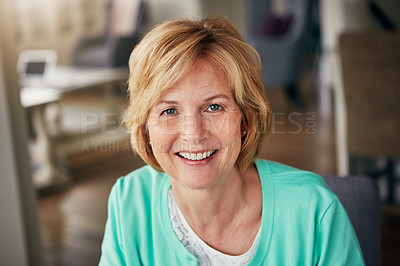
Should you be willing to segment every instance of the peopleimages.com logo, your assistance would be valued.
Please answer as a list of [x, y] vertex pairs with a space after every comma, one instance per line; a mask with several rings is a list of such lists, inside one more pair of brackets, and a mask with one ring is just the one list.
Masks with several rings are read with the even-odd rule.
[[[132, 151], [131, 142], [121, 142], [110, 139], [108, 136], [113, 135], [120, 135], [128, 137], [130, 133], [121, 123], [119, 115], [112, 113], [103, 113], [99, 114], [95, 113], [86, 113], [82, 115], [82, 134], [86, 134], [93, 130], [99, 130], [104, 136], [104, 140], [100, 141], [86, 141], [82, 146], [82, 151], [86, 151], [115, 152], [119, 151], [128, 152]], [[271, 134], [276, 135], [289, 134], [293, 135], [298, 134], [306, 134], [315, 135], [317, 132], [317, 127], [318, 121], [317, 112], [307, 112], [303, 113], [297, 112], [285, 113], [281, 112], [277, 112], [272, 114], [271, 129]], [[181, 130], [189, 130], [193, 125], [193, 118], [185, 116], [180, 118], [179, 129], [174, 126], [167, 127], [164, 134], [175, 134]], [[221, 130], [227, 129], [223, 124], [229, 125], [229, 119], [228, 119], [219, 124], [214, 124], [209, 120], [202, 121], [204, 126], [215, 133]], [[210, 143], [208, 149], [220, 149], [220, 146], [213, 146], [214, 144]], [[154, 146], [154, 143], [152, 149], [166, 149], [166, 147], [160, 146]], [[157, 125], [148, 125], [152, 127]]]
[[292, 112], [288, 114], [284, 113], [278, 113], [273, 113], [272, 118], [272, 123], [271, 134], [311, 134], [313, 135], [317, 133], [317, 112], [308, 112], [304, 113], [296, 112]]
[[[306, 113], [296, 112], [287, 113], [281, 112], [277, 112], [272, 114], [271, 129], [271, 134], [317, 134], [317, 120], [318, 122], [317, 112], [304, 112]], [[82, 113], [81, 118], [81, 133], [86, 134], [96, 129], [105, 135], [124, 134], [130, 134], [130, 132], [122, 125], [119, 114], [113, 113]], [[178, 124], [174, 121], [166, 124], [167, 126], [163, 128], [166, 134], [175, 134], [180, 131], [185, 130], [190, 130], [195, 123], [193, 117], [181, 115]], [[230, 119], [238, 119], [236, 118], [227, 117], [224, 121], [218, 121], [218, 123], [214, 123], [214, 120], [210, 117], [203, 118], [200, 116], [201, 122], [203, 129], [212, 131], [217, 133], [222, 130], [229, 130], [228, 125], [236, 123], [231, 123]], [[152, 119], [152, 123], [147, 126], [157, 126], [157, 120]]]

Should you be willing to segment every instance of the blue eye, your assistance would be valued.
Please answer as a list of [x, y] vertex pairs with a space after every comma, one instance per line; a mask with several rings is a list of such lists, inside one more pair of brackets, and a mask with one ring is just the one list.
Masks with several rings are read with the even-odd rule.
[[162, 114], [168, 115], [172, 115], [176, 114], [176, 109], [174, 108], [170, 108], [165, 110], [160, 114], [164, 115]]
[[211, 111], [218, 111], [222, 109], [222, 106], [218, 104], [212, 104], [208, 106], [208, 110]]

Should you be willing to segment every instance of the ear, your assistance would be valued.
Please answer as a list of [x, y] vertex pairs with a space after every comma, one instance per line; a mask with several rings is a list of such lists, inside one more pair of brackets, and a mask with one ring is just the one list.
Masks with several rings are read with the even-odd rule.
[[244, 115], [242, 113], [242, 119], [240, 128], [241, 132], [241, 137], [244, 138], [242, 137], [246, 136], [248, 129], [247, 121]]
[[142, 126], [142, 130], [143, 138], [147, 144], [148, 143], [151, 147], [151, 143], [149, 134], [148, 129], [146, 124], [145, 124], [143, 125]]

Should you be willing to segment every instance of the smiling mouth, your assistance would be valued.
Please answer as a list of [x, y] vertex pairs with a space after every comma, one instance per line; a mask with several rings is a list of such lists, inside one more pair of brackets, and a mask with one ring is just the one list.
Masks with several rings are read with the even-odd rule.
[[178, 152], [177, 155], [184, 159], [195, 161], [197, 161], [201, 160], [206, 159], [213, 155], [217, 150], [212, 150], [214, 151], [209, 151], [201, 153], [192, 153], [182, 152]]

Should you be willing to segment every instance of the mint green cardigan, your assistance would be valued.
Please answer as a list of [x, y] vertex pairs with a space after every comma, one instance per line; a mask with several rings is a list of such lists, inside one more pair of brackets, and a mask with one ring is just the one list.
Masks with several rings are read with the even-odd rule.
[[[259, 159], [255, 162], [261, 181], [263, 203], [261, 233], [258, 247], [254, 257], [249, 265], [335, 265], [365, 265], [358, 242], [350, 221], [344, 209], [337, 198], [318, 175], [293, 168], [274, 162]], [[102, 253], [99, 265], [107, 265], [111, 266], [122, 265], [197, 265], [196, 258], [188, 252], [176, 236], [170, 221], [167, 194], [171, 185], [169, 176], [164, 173], [159, 173], [149, 166], [145, 166], [119, 179], [114, 186], [109, 197], [108, 215], [102, 247]]]

